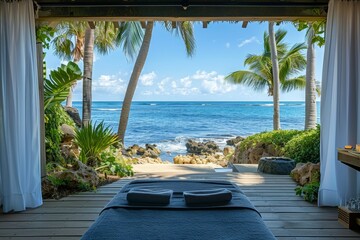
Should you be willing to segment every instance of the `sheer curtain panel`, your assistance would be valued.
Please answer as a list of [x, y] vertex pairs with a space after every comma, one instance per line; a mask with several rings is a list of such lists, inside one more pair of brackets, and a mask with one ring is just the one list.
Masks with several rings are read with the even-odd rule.
[[321, 181], [319, 193], [319, 206], [329, 206], [344, 205], [350, 198], [359, 196], [360, 192], [360, 174], [355, 170], [343, 164], [337, 160], [337, 148], [341, 148], [349, 144], [354, 146], [356, 143], [360, 143], [360, 1], [354, 0], [330, 0], [327, 21], [326, 38], [322, 82], [321, 113]]
[[21, 211], [26, 209], [40, 206], [42, 204], [40, 166], [40, 151], [38, 77], [37, 76], [36, 53], [35, 26], [33, 3], [31, 0], [24, 0], [20, 1], [16, 0], [9, 1], [5, 0], [0, 0], [0, 201], [4, 212], [17, 211]]

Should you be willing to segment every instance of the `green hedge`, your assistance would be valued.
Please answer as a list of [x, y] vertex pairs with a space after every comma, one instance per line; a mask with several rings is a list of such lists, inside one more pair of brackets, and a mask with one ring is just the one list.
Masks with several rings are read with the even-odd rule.
[[262, 144], [268, 145], [272, 144], [278, 152], [282, 152], [284, 147], [286, 143], [292, 139], [295, 136], [301, 133], [301, 131], [297, 130], [276, 130], [274, 131], [258, 133], [248, 137], [240, 143], [238, 147], [239, 147], [241, 152], [245, 151], [245, 150], [255, 146], [259, 143], [264, 143]]
[[316, 127], [318, 128], [312, 130], [304, 131], [300, 134], [296, 136], [287, 143], [284, 150], [284, 154], [289, 157], [299, 162], [305, 162], [303, 163], [309, 162], [316, 163], [320, 162], [320, 126]]

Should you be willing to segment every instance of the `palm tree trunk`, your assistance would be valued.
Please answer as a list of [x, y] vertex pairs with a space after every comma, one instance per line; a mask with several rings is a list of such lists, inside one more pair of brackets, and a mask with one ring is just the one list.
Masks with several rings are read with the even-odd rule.
[[72, 95], [73, 87], [74, 86], [72, 86], [69, 91], [69, 93], [66, 99], [66, 107], [72, 107], [72, 99], [73, 93]]
[[135, 92], [138, 80], [144, 65], [147, 57], [152, 35], [153, 26], [153, 22], [148, 22], [146, 26], [145, 33], [141, 47], [135, 63], [133, 71], [129, 81], [126, 93], [123, 102], [118, 131], [118, 134], [120, 142], [124, 143], [124, 138], [127, 126], [129, 114], [133, 96]]
[[316, 101], [316, 93], [315, 70], [315, 52], [314, 45], [312, 41], [314, 35], [314, 31], [311, 24], [309, 24], [309, 31], [307, 35], [308, 39], [307, 40], [307, 58], [306, 77], [305, 100], [305, 130], [312, 129], [316, 127], [317, 120]]
[[88, 27], [85, 32], [84, 58], [84, 66], [83, 89], [83, 97], [82, 120], [82, 125], [86, 127], [91, 119], [92, 92], [92, 80], [93, 60], [94, 40], [94, 36], [95, 30]]
[[280, 80], [279, 77], [279, 71], [278, 58], [276, 44], [274, 29], [274, 22], [269, 22], [269, 39], [271, 54], [272, 67], [273, 79], [273, 104], [274, 108], [273, 117], [273, 126], [274, 130], [276, 130], [280, 129], [280, 122], [279, 91]]

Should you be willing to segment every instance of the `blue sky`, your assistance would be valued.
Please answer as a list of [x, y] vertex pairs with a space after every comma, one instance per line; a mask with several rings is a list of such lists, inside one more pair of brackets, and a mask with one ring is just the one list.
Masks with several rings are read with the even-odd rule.
[[[243, 64], [246, 54], [261, 54], [263, 33], [267, 30], [268, 23], [250, 22], [245, 30], [240, 24], [220, 23], [210, 23], [205, 30], [200, 23], [195, 23], [196, 51], [193, 57], [187, 57], [184, 45], [181, 38], [166, 31], [162, 25], [158, 23], [155, 26], [148, 57], [140, 78], [134, 98], [135, 101], [271, 101], [273, 97], [268, 97], [266, 91], [256, 92], [245, 86], [229, 84], [224, 81], [224, 77], [234, 71], [246, 69]], [[120, 48], [107, 55], [95, 54], [93, 77], [93, 101], [122, 101], [135, 62], [126, 59]], [[298, 32], [292, 24], [283, 24], [275, 27], [289, 31], [284, 41], [291, 45], [305, 41], [305, 31]], [[304, 91], [294, 91], [289, 93], [281, 93], [280, 101], [304, 101]], [[316, 80], [321, 81], [323, 54], [324, 48], [316, 47]], [[48, 70], [57, 68], [63, 60], [52, 54], [51, 47], [46, 56]], [[74, 91], [74, 100], [82, 100], [82, 81], [79, 81]]]

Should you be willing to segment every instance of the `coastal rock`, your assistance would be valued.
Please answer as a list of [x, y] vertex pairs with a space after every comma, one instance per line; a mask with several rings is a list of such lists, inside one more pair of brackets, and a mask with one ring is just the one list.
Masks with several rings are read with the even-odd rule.
[[134, 157], [131, 160], [132, 163], [135, 164], [161, 164], [166, 163], [164, 162], [159, 158], [143, 157], [138, 158]]
[[206, 154], [213, 154], [221, 151], [219, 147], [214, 141], [202, 142], [197, 142], [192, 140], [188, 140], [188, 141], [185, 146], [186, 146], [187, 152], [190, 153], [201, 155]]
[[308, 183], [314, 182], [315, 181], [319, 181], [320, 173], [320, 163], [315, 164], [310, 162], [306, 163], [298, 163], [295, 168], [295, 169], [292, 170], [290, 175], [293, 179], [295, 181], [301, 185], [303, 186]]
[[206, 155], [197, 155], [193, 154], [185, 155], [178, 155], [173, 158], [174, 164], [204, 164], [213, 163], [219, 165], [223, 166], [221, 167], [226, 167], [228, 163], [228, 160], [221, 154], [216, 153], [218, 154]]
[[242, 136], [237, 136], [237, 137], [230, 139], [226, 141], [226, 144], [230, 146], [234, 146], [238, 144], [240, 142], [244, 140], [246, 138], [240, 137]]
[[241, 144], [236, 146], [234, 155], [232, 159], [233, 164], [234, 163], [245, 164], [258, 164], [261, 157], [280, 157], [281, 153], [277, 151], [274, 145], [266, 143], [258, 143], [254, 146], [252, 146], [246, 149], [245, 150], [240, 147]]
[[72, 192], [84, 190], [88, 190], [95, 187], [99, 184], [99, 177], [94, 169], [88, 166], [77, 160], [76, 159], [69, 169], [60, 172], [56, 172], [49, 175], [42, 181], [42, 193], [44, 198], [58, 198], [65, 194], [66, 196], [66, 192]]
[[64, 142], [60, 144], [61, 153], [64, 158], [65, 159], [69, 160], [69, 159], [73, 160], [77, 158], [78, 157], [80, 152], [78, 146], [72, 141], [68, 142]]
[[264, 157], [260, 159], [257, 171], [260, 172], [271, 174], [285, 175], [289, 175], [291, 171], [295, 168], [295, 161], [291, 159], [282, 157]]
[[76, 108], [70, 107], [64, 107], [64, 109], [70, 117], [75, 123], [77, 127], [82, 127], [82, 122], [80, 117], [79, 112]]
[[60, 128], [60, 129], [62, 133], [62, 137], [60, 145], [61, 155], [67, 160], [71, 160], [76, 159], [79, 155], [79, 149], [77, 145], [74, 143], [75, 133], [74, 128], [66, 124], [62, 124]]
[[227, 156], [233, 154], [235, 150], [233, 147], [225, 147], [223, 150], [223, 151], [224, 156]]
[[146, 158], [148, 157], [153, 158], [158, 158], [161, 153], [161, 152], [157, 147], [155, 144], [146, 144], [144, 148], [140, 146], [135, 144], [136, 145], [131, 146], [125, 150], [126, 154], [123, 154], [127, 156], [132, 156], [136, 157], [140, 156]]
[[72, 141], [75, 137], [75, 133], [74, 129], [70, 126], [66, 124], [62, 124], [60, 127], [60, 129], [62, 133], [62, 140], [60, 141], [64, 142], [68, 142]]

